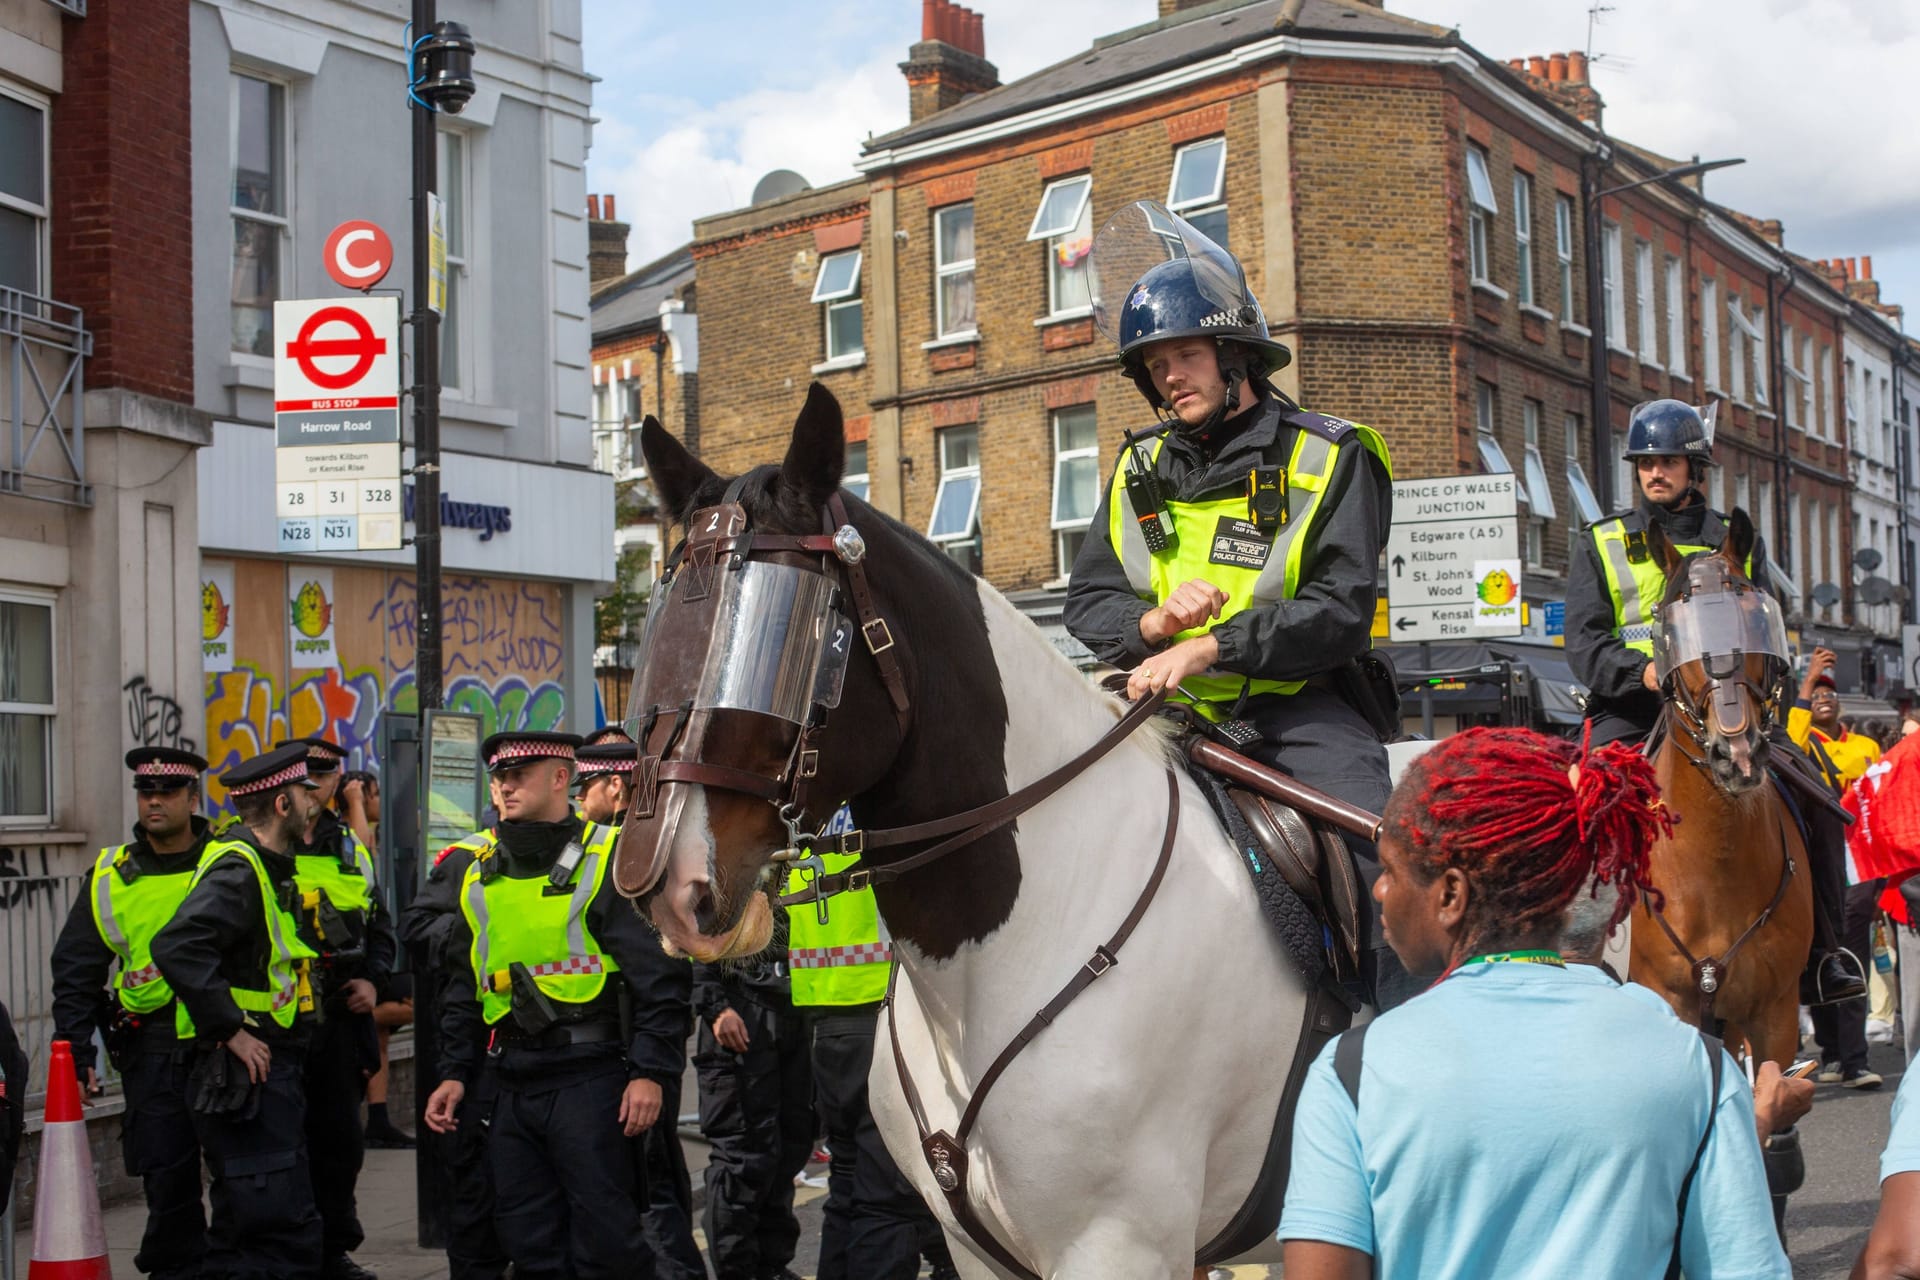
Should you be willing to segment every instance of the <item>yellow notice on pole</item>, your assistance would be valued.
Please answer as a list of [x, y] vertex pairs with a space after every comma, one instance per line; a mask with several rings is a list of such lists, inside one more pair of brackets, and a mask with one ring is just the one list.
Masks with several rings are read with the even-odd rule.
[[446, 313], [447, 291], [447, 247], [445, 231], [445, 200], [435, 193], [429, 193], [430, 232], [429, 237], [429, 287], [428, 306], [435, 312], [442, 315]]

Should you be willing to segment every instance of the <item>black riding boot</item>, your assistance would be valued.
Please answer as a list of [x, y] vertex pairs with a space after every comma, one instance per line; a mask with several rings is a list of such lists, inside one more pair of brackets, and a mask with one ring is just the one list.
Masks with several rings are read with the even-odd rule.
[[1866, 982], [1857, 957], [1851, 959], [1841, 946], [1846, 895], [1845, 856], [1846, 825], [1839, 816], [1823, 806], [1808, 806], [1808, 863], [1814, 891], [1814, 939], [1807, 970], [1802, 979], [1802, 1004], [1817, 1006], [1866, 997]]

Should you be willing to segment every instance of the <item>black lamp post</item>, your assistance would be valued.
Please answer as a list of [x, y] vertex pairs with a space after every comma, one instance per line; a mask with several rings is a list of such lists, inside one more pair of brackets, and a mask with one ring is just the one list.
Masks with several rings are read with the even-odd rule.
[[[430, 194], [438, 184], [435, 114], [458, 114], [476, 91], [471, 69], [475, 45], [464, 25], [436, 20], [436, 0], [412, 0], [412, 42], [408, 64], [412, 170], [413, 308], [409, 320], [413, 332], [414, 540], [416, 556], [416, 692], [422, 740], [426, 712], [443, 706], [442, 682], [439, 399], [440, 395], [440, 315], [429, 306], [432, 268]], [[418, 1243], [423, 1248], [444, 1247], [452, 1188], [441, 1145], [424, 1125], [425, 1088], [416, 1088]], [[416, 984], [415, 1062], [430, 1065], [438, 1061], [436, 985], [422, 951], [416, 951], [415, 970], [423, 979]], [[426, 779], [421, 779], [419, 838], [424, 843], [430, 830]]]
[[[1657, 182], [1691, 176], [1744, 163], [1742, 158], [1690, 162], [1635, 181], [1601, 189], [1599, 184], [1611, 163], [1611, 151], [1589, 158], [1582, 168], [1582, 196], [1585, 213], [1584, 246], [1586, 261], [1590, 372], [1590, 442], [1593, 453], [1597, 498], [1604, 513], [1631, 499], [1631, 494], [1612, 494], [1614, 471], [1610, 430], [1610, 382], [1607, 311], [1604, 301], [1604, 265], [1602, 261], [1602, 201], [1609, 196]], [[1624, 278], [1616, 286], [1624, 288]]]

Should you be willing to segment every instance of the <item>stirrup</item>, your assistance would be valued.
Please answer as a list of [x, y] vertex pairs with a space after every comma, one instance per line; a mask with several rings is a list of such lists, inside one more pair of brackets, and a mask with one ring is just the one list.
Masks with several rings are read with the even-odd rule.
[[[1848, 948], [1840, 947], [1828, 952], [1814, 968], [1814, 1000], [1810, 1003], [1813, 1008], [1867, 999], [1868, 985], [1864, 968], [1858, 958]], [[1852, 971], [1849, 987], [1831, 993], [1826, 990], [1824, 979], [1828, 960], [1835, 957], [1845, 957], [1844, 963], [1849, 961]], [[1850, 989], [1857, 986], [1857, 990]]]

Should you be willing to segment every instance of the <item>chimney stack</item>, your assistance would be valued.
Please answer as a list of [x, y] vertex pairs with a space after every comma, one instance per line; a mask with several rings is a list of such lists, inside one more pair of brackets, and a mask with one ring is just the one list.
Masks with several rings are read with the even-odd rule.
[[627, 239], [630, 228], [628, 224], [615, 220], [615, 197], [610, 194], [604, 195], [590, 194], [588, 198], [589, 270], [590, 288], [626, 274]]
[[1583, 52], [1574, 51], [1509, 60], [1508, 66], [1525, 77], [1534, 91], [1555, 105], [1596, 129], [1600, 127], [1604, 102], [1589, 81], [1590, 61]]
[[948, 0], [922, 0], [922, 39], [910, 48], [908, 61], [899, 65], [910, 88], [910, 120], [914, 122], [953, 105], [970, 95], [999, 86], [997, 69], [985, 59], [983, 15]]

